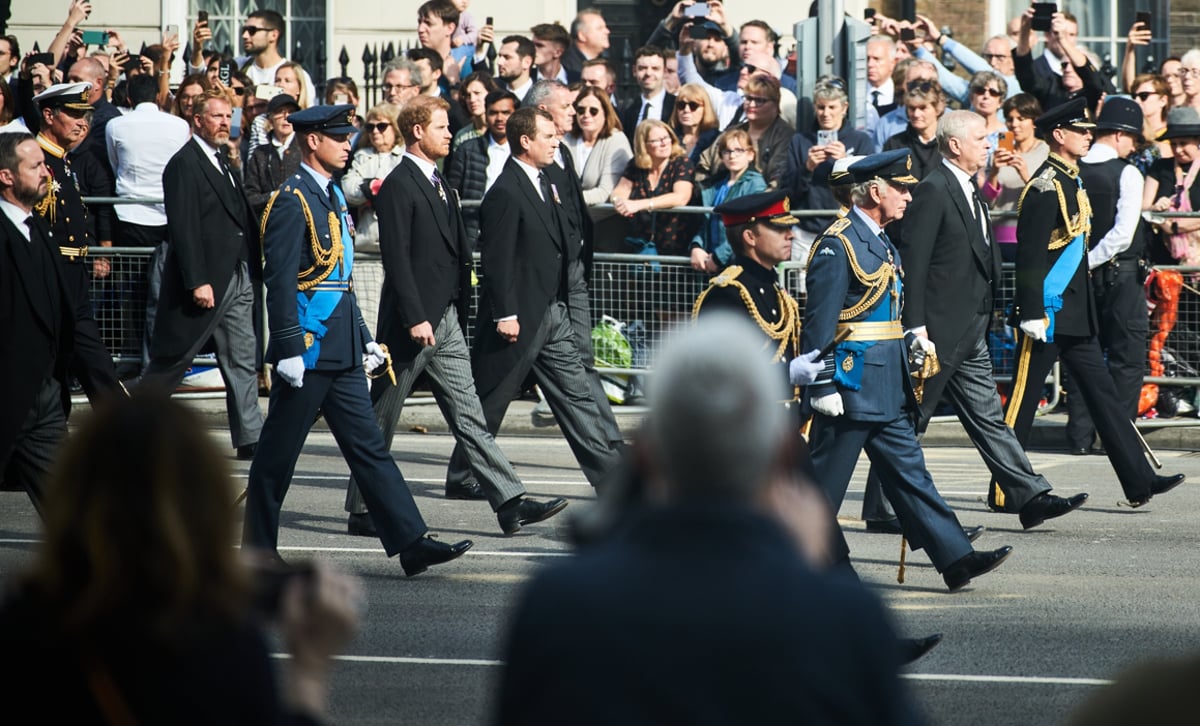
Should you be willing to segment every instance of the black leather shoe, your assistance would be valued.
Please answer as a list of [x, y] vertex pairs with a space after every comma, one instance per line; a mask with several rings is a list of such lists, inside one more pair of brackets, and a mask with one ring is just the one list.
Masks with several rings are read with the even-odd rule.
[[1026, 503], [1022, 508], [1019, 514], [1020, 521], [1024, 529], [1028, 530], [1041, 524], [1048, 519], [1058, 517], [1077, 509], [1087, 501], [1088, 493], [1081, 493], [1069, 498], [1060, 497], [1047, 492], [1043, 492]]
[[401, 566], [408, 577], [412, 577], [425, 571], [431, 566], [441, 564], [458, 558], [473, 546], [473, 542], [469, 540], [463, 540], [454, 544], [448, 544], [440, 542], [426, 535], [401, 552], [399, 556]]
[[452, 487], [448, 485], [445, 490], [445, 498], [456, 500], [485, 500], [486, 496], [480, 484], [474, 480], [469, 480], [461, 485]]
[[366, 537], [377, 537], [378, 534], [369, 513], [351, 513], [348, 518], [347, 530], [350, 535]]
[[958, 590], [966, 585], [974, 578], [989, 572], [1001, 564], [1012, 552], [1012, 546], [1005, 546], [995, 550], [980, 552], [975, 550], [949, 566], [943, 574], [944, 581], [951, 592]]
[[248, 461], [254, 459], [257, 449], [257, 442], [255, 443], [237, 447], [236, 459]]
[[940, 643], [944, 634], [936, 633], [924, 638], [917, 638], [913, 639], [905, 638], [900, 639], [899, 644], [902, 665], [908, 665], [920, 659]]
[[981, 526], [967, 527], [963, 527], [963, 532], [970, 542], [974, 542], [985, 531], [985, 527], [980, 525]]
[[1185, 479], [1185, 475], [1183, 473], [1167, 476], [1156, 476], [1151, 483], [1151, 491], [1152, 495], [1157, 495], [1165, 493], [1183, 483]]
[[497, 517], [502, 530], [507, 535], [511, 535], [519, 531], [523, 526], [546, 520], [564, 509], [568, 502], [562, 498], [556, 498], [545, 502], [541, 502], [524, 497], [520, 497], [506, 503], [497, 513]]
[[866, 531], [872, 533], [899, 535], [903, 534], [901, 526], [898, 519], [892, 519], [890, 520], [868, 520], [866, 523]]

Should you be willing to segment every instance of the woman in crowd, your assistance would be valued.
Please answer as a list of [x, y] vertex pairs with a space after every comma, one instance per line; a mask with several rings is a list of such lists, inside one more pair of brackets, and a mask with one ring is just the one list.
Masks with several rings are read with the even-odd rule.
[[[301, 110], [307, 107], [308, 91], [305, 80], [306, 75], [301, 65], [294, 62], [288, 61], [279, 66], [275, 71], [274, 85], [282, 89], [283, 93], [288, 95], [295, 99]], [[261, 115], [253, 124], [249, 140], [249, 150], [252, 155], [258, 145], [267, 143], [267, 119]]]
[[499, 89], [491, 75], [481, 70], [470, 74], [463, 81], [460, 87], [459, 102], [471, 123], [464, 126], [454, 135], [451, 148], [452, 154], [464, 141], [481, 136], [485, 129], [485, 99], [489, 93]]
[[279, 94], [270, 100], [265, 117], [268, 122], [267, 143], [258, 146], [248, 159], [244, 175], [244, 185], [246, 197], [256, 215], [261, 217], [272, 194], [280, 187], [284, 180], [300, 169], [301, 151], [294, 142], [296, 135], [287, 117], [300, 109], [296, 99], [287, 94]]
[[[312, 724], [325, 713], [331, 655], [347, 642], [356, 627], [360, 585], [317, 564], [298, 576], [281, 564], [251, 572], [237, 555], [233, 480], [225, 459], [195, 414], [166, 397], [144, 395], [110, 400], [92, 414], [65, 447], [45, 497], [43, 533], [31, 566], [17, 578], [0, 608], [0, 644], [6, 657], [0, 673], [6, 687], [6, 708], [49, 722], [123, 724]], [[281, 694], [267, 640], [260, 626], [263, 617], [280, 618], [289, 659]]]
[[[701, 205], [714, 207], [739, 197], [764, 191], [767, 186], [761, 175], [754, 169], [755, 153], [749, 134], [743, 129], [735, 128], [727, 131], [717, 139], [716, 144], [723, 167], [721, 172], [701, 186]], [[710, 213], [690, 244], [691, 267], [699, 272], [715, 273], [732, 261], [734, 252], [726, 237], [725, 228], [720, 215]]]
[[756, 167], [770, 188], [775, 188], [786, 182], [789, 146], [794, 130], [781, 115], [780, 104], [781, 93], [779, 79], [764, 73], [755, 73], [746, 82], [743, 99], [743, 112], [747, 120], [742, 126], [749, 134], [754, 144], [756, 155]]
[[697, 84], [685, 84], [679, 88], [671, 119], [672, 127], [688, 155], [689, 160], [695, 165], [703, 152], [709, 148], [719, 135], [718, 120], [710, 98], [704, 88]]
[[16, 115], [17, 108], [11, 86], [7, 83], [0, 83], [0, 133], [7, 132], [14, 132], [29, 133], [22, 119]]
[[884, 151], [905, 148], [911, 152], [912, 166], [912, 175], [919, 180], [935, 165], [941, 162], [941, 155], [937, 147], [936, 132], [938, 122], [945, 109], [945, 99], [940, 84], [936, 81], [922, 81], [910, 81], [906, 87], [904, 103], [908, 120], [907, 129], [889, 138], [884, 147]]
[[1143, 135], [1146, 141], [1132, 159], [1142, 173], [1146, 174], [1154, 161], [1160, 158], [1170, 158], [1172, 154], [1170, 141], [1159, 140], [1159, 135], [1166, 130], [1166, 111], [1170, 106], [1170, 88], [1165, 78], [1157, 74], [1147, 74], [1136, 75], [1131, 86], [1132, 96], [1142, 110], [1144, 118]]
[[977, 113], [985, 119], [989, 145], [994, 150], [997, 146], [999, 133], [1005, 130], [1006, 126], [1000, 112], [1002, 102], [1007, 96], [1008, 85], [1002, 75], [993, 71], [980, 71], [972, 76], [969, 86], [971, 110]]
[[355, 243], [355, 249], [379, 253], [379, 230], [373, 206], [374, 199], [384, 179], [401, 162], [405, 150], [398, 125], [399, 106], [381, 102], [367, 111], [363, 134], [366, 141], [354, 155], [352, 162], [341, 182], [348, 204], [358, 212]]
[[1180, 61], [1180, 66], [1177, 72], [1185, 105], [1200, 110], [1200, 49], [1194, 48], [1184, 53]]
[[[1200, 211], [1200, 184], [1196, 181], [1200, 173], [1200, 112], [1190, 106], [1181, 106], [1168, 112], [1166, 130], [1160, 138], [1171, 143], [1173, 158], [1161, 159], [1154, 163], [1146, 177], [1143, 195], [1143, 209], [1155, 211]], [[1153, 254], [1154, 261], [1187, 265], [1200, 265], [1200, 218], [1168, 218], [1154, 226], [1162, 237], [1162, 245]]]
[[[563, 144], [570, 152], [581, 182], [585, 202], [590, 206], [607, 202], [633, 156], [627, 137], [623, 133], [620, 121], [605, 92], [594, 88], [586, 87], [581, 89], [574, 105], [576, 112], [573, 131], [565, 137]], [[625, 225], [619, 216], [609, 209], [589, 209], [594, 224], [593, 233], [595, 249], [602, 251], [624, 251], [620, 244]]]
[[[847, 156], [862, 156], [876, 153], [875, 144], [871, 135], [852, 128], [845, 123], [849, 109], [846, 85], [841, 78], [832, 77], [817, 82], [812, 93], [817, 127], [813, 130], [800, 132], [793, 136], [789, 146], [787, 179], [791, 190], [790, 202], [794, 209], [826, 209], [835, 211], [841, 208], [827, 185], [812, 185], [812, 173], [823, 161], [841, 159]], [[806, 261], [812, 244], [816, 238], [836, 218], [832, 215], [827, 217], [802, 217], [793, 239], [792, 260]]]
[[[1006, 100], [1002, 107], [1008, 130], [1012, 137], [1012, 150], [995, 148], [992, 164], [987, 168], [985, 181], [980, 188], [982, 198], [988, 203], [993, 213], [993, 233], [1004, 261], [1014, 263], [1016, 255], [1016, 221], [1015, 214], [1020, 196], [1027, 182], [1050, 154], [1047, 144], [1035, 136], [1034, 121], [1042, 112], [1041, 106], [1033, 95], [1021, 93]], [[997, 213], [1011, 213], [1015, 216], [1001, 218]]]
[[694, 169], [672, 129], [660, 120], [648, 119], [637, 126], [634, 137], [634, 158], [628, 164], [612, 194], [612, 201], [617, 212], [630, 220], [629, 235], [638, 251], [651, 247], [660, 255], [685, 255], [693, 233], [694, 215], [654, 212], [688, 204], [694, 193]]
[[187, 121], [190, 127], [192, 120], [192, 105], [194, 101], [208, 91], [212, 86], [205, 74], [192, 74], [183, 79], [178, 88], [175, 98], [174, 111], [175, 115]]

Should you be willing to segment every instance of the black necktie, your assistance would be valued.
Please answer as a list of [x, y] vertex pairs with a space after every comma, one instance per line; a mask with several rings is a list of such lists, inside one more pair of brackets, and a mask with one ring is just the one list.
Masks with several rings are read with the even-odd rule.
[[648, 101], [644, 101], [643, 105], [639, 119], [639, 123], [647, 118], [649, 111], [650, 107], [650, 103]]
[[336, 213], [340, 216], [341, 212], [341, 206], [337, 191], [337, 184], [333, 181], [331, 179], [327, 186], [327, 191], [332, 207]]
[[222, 173], [231, 184], [234, 184], [234, 179], [231, 170], [224, 160], [219, 151], [214, 154], [217, 161], [218, 167]]
[[878, 112], [879, 106], [880, 91], [876, 90], [871, 92], [872, 104]]
[[980, 195], [978, 186], [974, 178], [970, 178], [970, 183], [971, 193], [970, 193], [974, 215], [979, 224], [981, 232], [985, 245], [990, 245], [990, 241], [987, 228], [987, 218]]
[[550, 183], [548, 177], [544, 171], [540, 171], [538, 177], [543, 199], [547, 203], [553, 208], [555, 206], [553, 203], [553, 195]]
[[36, 233], [35, 226], [34, 218], [32, 214], [25, 218], [24, 223], [28, 229], [29, 233], [29, 241], [31, 244]]

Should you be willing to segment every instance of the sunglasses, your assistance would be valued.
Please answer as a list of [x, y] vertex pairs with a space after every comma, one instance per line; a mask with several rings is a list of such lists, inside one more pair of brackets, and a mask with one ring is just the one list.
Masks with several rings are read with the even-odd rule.
[[1144, 91], [1131, 94], [1134, 98], [1140, 101], [1147, 101], [1150, 97], [1160, 95], [1157, 91]]
[[983, 53], [982, 58], [989, 63], [994, 60], [1011, 57], [1010, 54], [1004, 53]]
[[918, 91], [922, 93], [927, 93], [933, 90], [935, 84], [933, 81], [925, 80], [914, 80], [907, 83], [905, 87], [907, 92]]
[[384, 122], [380, 122], [376, 123], [370, 123], [366, 124], [366, 128], [372, 131], [380, 133], [384, 133], [391, 126], [390, 123]]
[[703, 107], [702, 103], [695, 101], [677, 101], [677, 106], [688, 111], [697, 111]]
[[230, 88], [235, 95], [240, 96], [244, 96], [246, 89], [243, 87], [239, 87], [235, 86]]
[[988, 95], [994, 98], [1000, 98], [1002, 94], [998, 89], [987, 87], [977, 87], [971, 89], [973, 94], [980, 95]]
[[603, 110], [597, 106], [576, 106], [575, 109], [577, 114], [581, 116], [600, 116]]
[[259, 32], [266, 32], [272, 29], [269, 28], [253, 26], [251, 25], [246, 25], [242, 27], [242, 33], [251, 35], [251, 36], [255, 35]]
[[759, 96], [745, 96], [744, 99], [746, 105], [750, 107], [754, 107], [766, 105], [772, 101], [772, 99]]

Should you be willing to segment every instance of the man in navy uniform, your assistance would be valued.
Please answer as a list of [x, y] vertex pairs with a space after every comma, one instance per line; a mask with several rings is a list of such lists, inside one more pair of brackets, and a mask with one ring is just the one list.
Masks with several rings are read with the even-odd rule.
[[[1011, 324], [1018, 329], [1016, 374], [1004, 418], [1022, 443], [1027, 441], [1045, 377], [1056, 359], [1061, 359], [1075, 380], [1130, 505], [1137, 507], [1182, 483], [1185, 475], [1157, 476], [1150, 467], [1106, 364], [1097, 337], [1097, 313], [1088, 274], [1088, 237], [1091, 230], [1092, 206], [1076, 165], [1089, 150], [1092, 126], [1085, 100], [1080, 98], [1053, 108], [1035, 120], [1036, 131], [1050, 146], [1050, 155], [1026, 186], [1018, 203], [1016, 294]], [[1003, 504], [994, 500], [995, 486], [988, 499], [993, 508]]]
[[280, 510], [305, 439], [318, 411], [322, 412], [361, 489], [388, 557], [397, 554], [408, 577], [460, 556], [473, 545], [469, 539], [449, 545], [425, 536], [427, 529], [401, 473], [387, 450], [372, 410], [364, 370], [375, 370], [388, 358], [366, 328], [353, 293], [353, 233], [344, 195], [331, 176], [347, 164], [354, 111], [353, 105], [318, 106], [290, 115], [303, 156], [300, 171], [285, 181], [264, 212], [264, 276], [271, 342], [266, 357], [276, 366], [268, 414], [260, 439], [261, 445], [250, 469], [243, 545], [276, 552]]
[[[800, 343], [800, 350], [825, 349], [840, 330], [849, 328], [851, 335], [822, 360], [823, 369], [806, 391], [805, 407], [814, 414], [810, 440], [814, 465], [835, 512], [840, 508], [859, 456], [864, 448], [880, 476], [884, 492], [895, 507], [903, 532], [914, 549], [924, 549], [952, 592], [995, 568], [1011, 553], [1011, 546], [977, 553], [950, 508], [938, 493], [929, 474], [914, 429], [917, 403], [909, 370], [910, 360], [918, 365], [937, 351], [929, 340], [905, 335], [900, 320], [902, 306], [901, 259], [882, 227], [902, 217], [911, 196], [909, 187], [916, 184], [907, 149], [868, 156], [852, 165], [851, 212], [831, 225], [811, 250], [808, 268], [808, 301]], [[848, 566], [848, 547], [842, 542], [837, 552]]]

